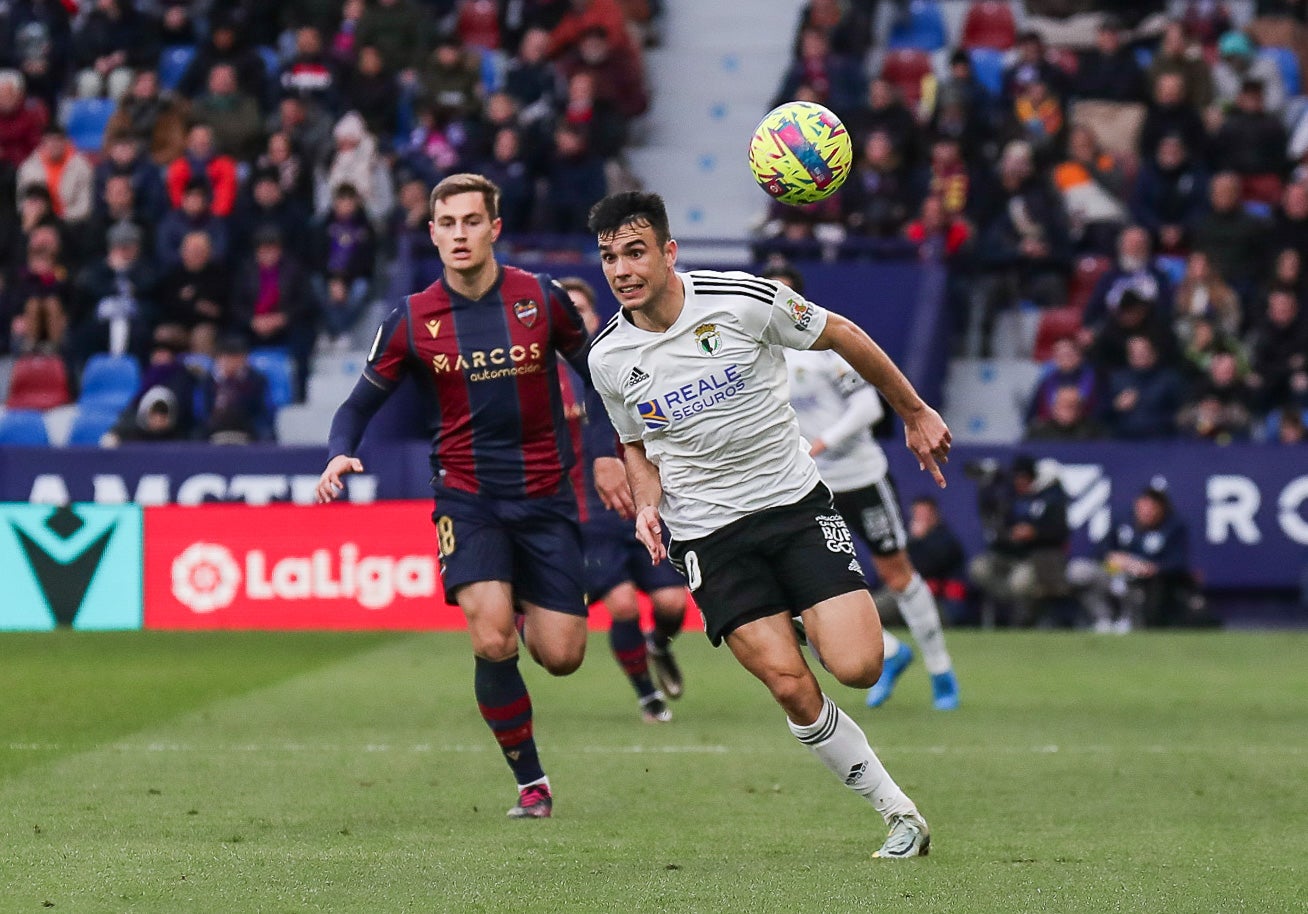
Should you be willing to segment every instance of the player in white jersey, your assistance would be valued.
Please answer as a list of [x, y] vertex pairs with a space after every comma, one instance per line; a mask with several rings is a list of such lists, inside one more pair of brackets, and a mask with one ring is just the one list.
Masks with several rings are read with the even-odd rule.
[[[869, 548], [879, 580], [893, 593], [895, 602], [922, 652], [931, 682], [935, 709], [952, 710], [959, 706], [959, 692], [934, 596], [912, 564], [906, 550], [908, 538], [886, 455], [871, 434], [871, 426], [885, 415], [876, 391], [833, 350], [786, 350], [791, 403], [822, 478], [833, 491], [835, 507]], [[878, 707], [890, 698], [896, 682], [913, 660], [913, 651], [883, 627], [884, 659], [882, 675], [865, 699], [869, 707]], [[803, 294], [802, 278], [792, 268], [782, 267], [764, 274]]]
[[[742, 273], [676, 272], [677, 243], [671, 239], [666, 210], [658, 194], [630, 192], [607, 196], [591, 210], [589, 225], [597, 235], [604, 272], [621, 310], [594, 339], [590, 357], [591, 375], [620, 438], [637, 509], [636, 533], [656, 564], [668, 556], [686, 576], [714, 645], [725, 642], [741, 665], [764, 683], [787, 716], [789, 728], [841, 781], [872, 803], [890, 828], [876, 858], [924, 856], [930, 844], [928, 825], [873, 752], [862, 729], [825, 696], [803, 655], [790, 618], [799, 615], [824, 666], [843, 684], [870, 688], [882, 673], [882, 639], [878, 614], [855, 557], [850, 530], [832, 505], [788, 401], [785, 362], [777, 347], [834, 349], [887, 396], [905, 422], [907, 443], [923, 467], [944, 485], [939, 466], [951, 447], [948, 429], [878, 346], [855, 325], [774, 282]], [[672, 536], [666, 550], [662, 538], [663, 522]]]

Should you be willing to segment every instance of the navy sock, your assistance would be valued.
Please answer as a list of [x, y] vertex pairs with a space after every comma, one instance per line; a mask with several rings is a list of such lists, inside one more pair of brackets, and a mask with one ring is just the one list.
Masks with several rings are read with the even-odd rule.
[[518, 785], [526, 785], [544, 777], [533, 735], [532, 710], [531, 700], [518, 667], [517, 655], [504, 661], [492, 661], [479, 657], [475, 658], [474, 688], [480, 711], [495, 737]]
[[684, 620], [682, 615], [672, 616], [661, 616], [655, 612], [653, 639], [655, 644], [660, 648], [665, 648], [682, 629]]
[[645, 698], [654, 693], [655, 689], [648, 671], [647, 650], [640, 624], [638, 620], [623, 621], [613, 620], [610, 630], [610, 644], [615, 658], [628, 677], [640, 698]]

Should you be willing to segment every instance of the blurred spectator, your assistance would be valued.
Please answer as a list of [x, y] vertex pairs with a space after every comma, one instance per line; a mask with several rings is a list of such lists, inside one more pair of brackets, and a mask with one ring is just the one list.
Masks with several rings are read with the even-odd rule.
[[419, 175], [431, 185], [447, 175], [459, 171], [462, 159], [460, 150], [456, 143], [462, 129], [462, 124], [451, 124], [444, 110], [426, 104], [416, 111], [416, 123], [406, 139], [397, 148], [397, 163], [399, 167]]
[[37, 149], [48, 121], [48, 112], [40, 101], [26, 96], [25, 80], [19, 71], [10, 69], [0, 70], [0, 171], [7, 168], [10, 175]]
[[308, 263], [316, 297], [322, 308], [323, 330], [332, 343], [350, 344], [350, 334], [369, 305], [372, 279], [376, 268], [376, 235], [362, 207], [358, 191], [351, 184], [341, 184], [334, 190], [331, 209], [324, 221], [315, 227], [312, 257]]
[[312, 171], [287, 134], [282, 132], [275, 132], [269, 136], [266, 149], [256, 160], [255, 167], [256, 175], [265, 173], [275, 175], [283, 198], [307, 212], [313, 208], [313, 188]]
[[1075, 388], [1079, 394], [1080, 402], [1086, 412], [1091, 415], [1097, 415], [1102, 407], [1103, 393], [1101, 387], [1101, 379], [1095, 367], [1087, 361], [1084, 351], [1073, 337], [1065, 337], [1056, 341], [1053, 346], [1052, 357], [1034, 391], [1026, 412], [1027, 424], [1049, 420], [1053, 415], [1055, 398], [1059, 390], [1068, 387]]
[[1225, 3], [1214, 0], [1193, 0], [1187, 3], [1181, 22], [1187, 34], [1194, 37], [1204, 49], [1212, 49], [1216, 47], [1220, 38], [1228, 32], [1232, 26], [1232, 20]]
[[1263, 88], [1263, 104], [1266, 111], [1276, 115], [1280, 114], [1286, 103], [1286, 89], [1279, 68], [1273, 59], [1257, 54], [1253, 41], [1243, 32], [1229, 31], [1223, 35], [1218, 43], [1219, 59], [1213, 67], [1213, 79], [1217, 103], [1224, 107], [1234, 106], [1244, 84], [1248, 81], [1259, 82]]
[[1125, 200], [1125, 175], [1117, 160], [1099, 147], [1093, 132], [1088, 126], [1077, 125], [1069, 133], [1067, 158], [1052, 169], [1054, 185], [1060, 190], [1069, 219], [1071, 233], [1081, 251], [1107, 253], [1113, 249], [1115, 239], [1129, 216]]
[[1047, 58], [1043, 41], [1037, 32], [1031, 31], [1018, 35], [1011, 62], [1004, 71], [1003, 82], [1003, 95], [1008, 104], [1012, 105], [1025, 87], [1034, 82], [1042, 82], [1056, 98], [1065, 98], [1069, 90], [1069, 81], [1065, 72]]
[[630, 39], [627, 22], [617, 0], [569, 0], [566, 10], [551, 31], [550, 57], [557, 58], [573, 48], [587, 31], [597, 27], [603, 29], [607, 35], [611, 46], [618, 52], [633, 58], [640, 64], [640, 51]]
[[285, 96], [279, 101], [276, 114], [269, 120], [267, 132], [271, 135], [282, 132], [290, 141], [292, 150], [311, 170], [319, 166], [329, 158], [333, 149], [332, 136], [333, 122], [324, 112], [309, 106], [299, 96]]
[[517, 57], [509, 64], [505, 77], [504, 89], [518, 104], [523, 123], [530, 123], [549, 118], [560, 105], [562, 93], [559, 74], [548, 59], [549, 35], [545, 29], [530, 29], [523, 36]]
[[594, 76], [586, 71], [578, 71], [568, 78], [566, 96], [561, 120], [584, 135], [591, 152], [602, 160], [614, 159], [620, 152], [626, 141], [626, 123], [613, 105], [598, 96]]
[[1128, 103], [1143, 101], [1145, 97], [1145, 80], [1132, 51], [1122, 40], [1122, 23], [1114, 15], [1104, 15], [1096, 30], [1094, 49], [1082, 53], [1074, 81], [1074, 93], [1082, 98]]
[[105, 154], [95, 168], [94, 175], [95, 195], [97, 202], [103, 197], [106, 182], [112, 177], [121, 176], [129, 178], [137, 211], [144, 221], [152, 224], [162, 216], [169, 206], [167, 192], [159, 168], [146, 156], [139, 140], [130, 133], [108, 135], [105, 142]]
[[1080, 592], [1096, 633], [1126, 633], [1135, 628], [1199, 623], [1196, 613], [1197, 592], [1191, 575], [1187, 526], [1175, 516], [1170, 499], [1161, 485], [1151, 484], [1134, 501], [1131, 522], [1114, 527], [1101, 545], [1099, 561], [1076, 559], [1069, 565], [1069, 576]]
[[184, 190], [180, 207], [170, 210], [159, 223], [156, 236], [155, 255], [161, 267], [166, 270], [179, 263], [181, 243], [185, 235], [198, 230], [209, 236], [213, 257], [220, 262], [227, 262], [230, 252], [230, 235], [226, 219], [215, 214], [210, 203], [209, 187], [203, 180], [193, 179]]
[[1185, 273], [1176, 293], [1173, 328], [1179, 343], [1188, 347], [1192, 339], [1195, 321], [1201, 318], [1209, 320], [1224, 335], [1233, 337], [1241, 331], [1242, 315], [1239, 297], [1214, 269], [1207, 255], [1202, 252], [1194, 252], [1187, 258]]
[[332, 34], [328, 44], [328, 52], [335, 63], [343, 69], [348, 69], [358, 56], [359, 47], [357, 36], [359, 23], [366, 9], [365, 0], [345, 0], [340, 4], [338, 21], [332, 21], [327, 17], [312, 19], [294, 23], [290, 28], [295, 29], [305, 25], [312, 25], [324, 35]]
[[518, 131], [510, 127], [501, 127], [494, 136], [490, 158], [477, 165], [477, 171], [489, 178], [501, 189], [500, 212], [504, 232], [510, 236], [527, 231], [532, 227], [535, 204], [535, 188], [533, 178], [522, 152], [522, 141]]
[[585, 233], [588, 210], [607, 192], [603, 158], [589, 148], [587, 135], [581, 128], [565, 121], [556, 127], [554, 150], [548, 166], [548, 184], [545, 203], [546, 229], [557, 234]]
[[160, 325], [154, 332], [139, 389], [114, 426], [102, 439], [101, 445], [112, 447], [124, 442], [151, 442], [189, 440], [195, 436], [196, 420], [194, 409], [197, 391], [196, 379], [180, 356], [186, 351], [188, 341], [185, 331], [173, 325]]
[[218, 342], [212, 371], [204, 380], [202, 389], [203, 421], [200, 435], [211, 444], [247, 444], [253, 442], [274, 440], [273, 419], [268, 402], [268, 384], [266, 378], [250, 364], [245, 339], [238, 335], [226, 335]]
[[1285, 445], [1303, 445], [1308, 439], [1308, 429], [1305, 425], [1306, 416], [1305, 411], [1295, 406], [1287, 406], [1276, 412], [1274, 416], [1275, 422], [1273, 441], [1278, 444]]
[[1151, 160], [1156, 158], [1159, 145], [1166, 136], [1178, 136], [1188, 151], [1200, 159], [1207, 158], [1208, 136], [1203, 119], [1187, 98], [1184, 78], [1179, 72], [1162, 72], [1154, 83], [1152, 100], [1148, 107], [1139, 135], [1137, 148], [1142, 159]]
[[160, 11], [158, 26], [159, 43], [164, 47], [183, 45], [196, 45], [198, 33], [191, 9], [190, 0], [163, 0], [159, 3]]
[[904, 104], [897, 89], [889, 81], [878, 77], [869, 83], [866, 104], [860, 105], [842, 119], [850, 133], [855, 149], [862, 149], [867, 139], [873, 132], [883, 132], [889, 137], [894, 147], [905, 162], [914, 163], [917, 153], [917, 125], [913, 115]]
[[170, 202], [174, 209], [181, 207], [185, 194], [196, 182], [206, 188], [206, 202], [216, 217], [230, 216], [235, 204], [239, 182], [235, 160], [228, 156], [216, 153], [213, 129], [205, 124], [196, 124], [188, 130], [186, 152], [168, 166], [165, 176]]
[[1249, 369], [1248, 357], [1237, 336], [1224, 333], [1210, 317], [1196, 317], [1191, 323], [1189, 338], [1185, 342], [1182, 370], [1193, 383], [1207, 376], [1212, 358], [1219, 352], [1228, 352], [1236, 356], [1240, 373], [1247, 376]]
[[1182, 78], [1185, 104], [1196, 111], [1204, 110], [1212, 101], [1214, 92], [1210, 67], [1204, 58], [1202, 48], [1190, 40], [1183, 25], [1179, 21], [1171, 20], [1165, 25], [1159, 48], [1150, 64], [1148, 76], [1157, 93], [1158, 80], [1165, 74], [1175, 74]]
[[94, 199], [94, 175], [90, 161], [73, 147], [64, 130], [56, 125], [48, 125], [37, 147], [18, 169], [16, 181], [19, 197], [28, 186], [39, 185], [46, 187], [49, 192], [54, 214], [67, 223], [78, 223], [90, 216]]
[[333, 131], [335, 150], [326, 173], [323, 189], [326, 195], [314, 209], [325, 214], [338, 187], [348, 183], [357, 191], [370, 218], [379, 219], [389, 210], [393, 199], [393, 190], [389, 173], [378, 153], [376, 140], [367, 130], [362, 118], [355, 112], [348, 112], [337, 124]]
[[213, 132], [215, 148], [219, 155], [246, 161], [257, 154], [263, 143], [263, 125], [258, 102], [253, 97], [239, 91], [234, 68], [229, 64], [217, 64], [210, 70], [206, 93], [197, 98], [192, 106], [191, 114], [194, 122], [208, 125]]
[[[1271, 273], [1259, 299], [1265, 301], [1265, 293], [1273, 288], [1280, 286], [1296, 290], [1296, 294], [1302, 302], [1308, 289], [1308, 278], [1304, 274], [1304, 255], [1299, 252], [1304, 249], [1292, 247], [1281, 247], [1276, 254]], [[1247, 327], [1251, 320], [1252, 315], [1245, 309], [1243, 326]]]
[[1285, 152], [1288, 141], [1287, 133], [1279, 118], [1264, 110], [1262, 84], [1255, 80], [1246, 80], [1242, 85], [1232, 110], [1227, 113], [1213, 143], [1215, 167], [1244, 175], [1283, 175], [1286, 170]]
[[444, 34], [439, 38], [418, 73], [420, 91], [419, 99], [422, 104], [436, 108], [441, 117], [450, 120], [461, 120], [472, 115], [481, 107], [482, 88], [480, 66], [475, 54], [464, 47], [456, 35]]
[[1063, 441], [1068, 442], [1093, 440], [1105, 437], [1105, 432], [1101, 425], [1095, 420], [1077, 387], [1069, 385], [1057, 388], [1054, 393], [1048, 418], [1034, 420], [1027, 425], [1026, 440], [1041, 441]]
[[1209, 195], [1208, 174], [1190, 153], [1183, 139], [1178, 134], [1165, 134], [1160, 138], [1155, 157], [1140, 167], [1131, 206], [1132, 217], [1151, 232], [1161, 253], [1175, 254], [1185, 250], [1190, 234], [1207, 207]]
[[1291, 249], [1297, 252], [1308, 252], [1308, 184], [1302, 181], [1288, 183], [1284, 189], [1279, 206], [1275, 214], [1269, 241], [1270, 248], [1278, 253], [1287, 249]]
[[1063, 105], [1061, 99], [1051, 91], [1047, 83], [1041, 80], [1033, 80], [1021, 86], [1018, 90], [1009, 113], [1009, 125], [1004, 134], [1011, 140], [1021, 140], [1030, 144], [1034, 153], [1042, 162], [1054, 155], [1062, 148], [1064, 140], [1065, 120]]
[[844, 3], [839, 0], [811, 0], [801, 9], [797, 33], [805, 27], [813, 27], [823, 30], [829, 37], [833, 52], [855, 62], [864, 60], [871, 47], [873, 35], [872, 21], [874, 4]]
[[263, 59], [255, 48], [245, 45], [234, 17], [226, 13], [222, 13], [211, 19], [208, 39], [202, 43], [178, 82], [177, 91], [188, 98], [196, 97], [207, 85], [211, 69], [218, 64], [228, 64], [234, 67], [240, 91], [254, 98], [264, 100], [268, 98], [272, 74], [267, 74]]
[[108, 231], [106, 257], [85, 267], [77, 277], [75, 287], [75, 310], [70, 316], [70, 338], [69, 349], [73, 365], [79, 368], [92, 354], [106, 352], [115, 355], [128, 353], [141, 359], [145, 356], [153, 322], [158, 276], [153, 266], [142, 258], [142, 232], [132, 224], [117, 224]]
[[[479, 162], [491, 158], [494, 139], [502, 129], [519, 129], [517, 103], [511, 95], [502, 91], [488, 93], [479, 117], [467, 124], [466, 135], [458, 156], [468, 162]], [[527, 154], [528, 159], [534, 158]]]
[[127, 135], [135, 137], [145, 148], [156, 165], [165, 166], [183, 154], [186, 144], [188, 111], [186, 103], [170, 92], [161, 94], [157, 72], [151, 70], [141, 70], [134, 75], [128, 92], [119, 99], [118, 105], [106, 128], [106, 136]]
[[1068, 539], [1067, 496], [1054, 470], [1039, 466], [1031, 456], [1019, 453], [1013, 460], [1009, 479], [999, 477], [981, 481], [978, 497], [987, 546], [968, 566], [971, 579], [989, 605], [985, 615], [993, 620], [1008, 608], [1008, 618], [1014, 626], [1030, 626], [1041, 620], [1045, 602], [1068, 593], [1066, 575]]
[[935, 194], [930, 194], [923, 199], [918, 216], [904, 227], [904, 236], [919, 249], [924, 259], [948, 261], [963, 253], [971, 240], [971, 229], [967, 222], [958, 215], [950, 215], [943, 204], [943, 198]]
[[1127, 367], [1112, 372], [1109, 382], [1108, 423], [1113, 437], [1122, 440], [1143, 440], [1174, 437], [1176, 416], [1182, 401], [1182, 385], [1179, 375], [1171, 368], [1161, 364], [1154, 342], [1147, 335], [1135, 335], [1128, 338], [1126, 346]]
[[946, 213], [952, 217], [970, 213], [975, 207], [977, 200], [976, 186], [972, 171], [962, 156], [959, 139], [951, 136], [936, 136], [931, 145], [929, 161], [925, 171], [925, 193], [938, 197]]
[[306, 25], [294, 30], [294, 53], [283, 67], [279, 77], [280, 90], [283, 96], [293, 96], [302, 100], [308, 108], [316, 110], [329, 116], [336, 116], [340, 110], [341, 81], [336, 64], [324, 50], [322, 34], [316, 27]]
[[[923, 103], [931, 108], [928, 120], [928, 134], [934, 138], [933, 145], [943, 139], [949, 139], [968, 152], [967, 158], [974, 166], [984, 159], [993, 158], [994, 104], [986, 89], [981, 86], [973, 73], [970, 59], [966, 52], [958, 51], [951, 58], [949, 75], [936, 89], [934, 100], [924, 97]], [[909, 148], [917, 148], [921, 143]]]
[[1265, 263], [1267, 230], [1265, 222], [1248, 213], [1242, 204], [1240, 177], [1234, 173], [1222, 172], [1213, 177], [1209, 187], [1210, 209], [1195, 225], [1193, 241], [1195, 249], [1205, 252], [1219, 272], [1243, 297], [1253, 286]]
[[119, 98], [125, 93], [132, 78], [132, 69], [155, 69], [159, 56], [157, 24], [151, 15], [140, 12], [130, 0], [96, 0], [94, 7], [79, 22], [73, 35], [74, 65], [77, 69], [77, 96]]
[[907, 550], [913, 566], [922, 577], [935, 597], [942, 614], [949, 624], [961, 624], [967, 618], [967, 592], [965, 554], [960, 541], [944, 520], [936, 500], [929, 495], [915, 497], [911, 503]]
[[411, 0], [378, 0], [367, 5], [359, 21], [355, 44], [376, 46], [383, 60], [399, 71], [414, 71], [421, 64], [427, 48], [431, 30], [428, 21], [418, 5]]
[[59, 93], [63, 90], [72, 50], [71, 12], [69, 6], [59, 0], [30, 0], [30, 2], [6, 4], [7, 62], [16, 65], [25, 78], [29, 95], [42, 101], [48, 111], [56, 111]]
[[898, 236], [916, 206], [908, 172], [886, 133], [874, 130], [865, 140], [853, 168], [853, 173], [841, 192], [846, 224], [852, 232], [876, 238], [888, 238]]
[[1237, 356], [1232, 351], [1220, 350], [1211, 355], [1207, 376], [1194, 384], [1177, 418], [1178, 431], [1183, 436], [1223, 445], [1250, 439], [1253, 419], [1253, 392], [1240, 374]]
[[1298, 299], [1294, 289], [1276, 288], [1268, 294], [1265, 314], [1254, 326], [1249, 337], [1252, 369], [1248, 382], [1259, 394], [1259, 409], [1266, 411], [1290, 404], [1308, 406], [1308, 320], [1304, 319]]
[[164, 276], [157, 293], [159, 323], [178, 326], [187, 332], [190, 351], [213, 356], [215, 342], [221, 329], [228, 324], [227, 303], [230, 272], [213, 259], [210, 238], [204, 231], [194, 231], [185, 235], [181, 242], [180, 261]]
[[343, 97], [346, 109], [359, 112], [364, 119], [367, 129], [376, 136], [389, 139], [395, 135], [398, 124], [397, 110], [397, 79], [387, 68], [385, 60], [375, 45], [361, 45], [354, 67], [346, 72], [344, 84]]
[[1165, 316], [1171, 315], [1173, 305], [1173, 291], [1170, 278], [1153, 260], [1150, 237], [1144, 227], [1128, 225], [1118, 236], [1116, 258], [1108, 270], [1101, 275], [1087, 303], [1083, 318], [1084, 326], [1093, 330], [1104, 323], [1110, 312], [1118, 308], [1124, 295], [1129, 291], [1148, 304], [1151, 310]]
[[152, 227], [156, 224], [153, 218], [141, 212], [137, 204], [130, 176], [123, 174], [114, 174], [107, 179], [91, 218], [82, 224], [77, 245], [80, 254], [86, 259], [100, 257], [107, 253], [107, 236], [110, 229], [117, 224], [131, 224], [142, 233], [142, 250], [154, 251]]
[[800, 33], [797, 52], [785, 74], [772, 101], [774, 107], [795, 97], [800, 85], [809, 85], [816, 94], [816, 100], [830, 109], [843, 119], [855, 112], [864, 96], [865, 77], [856, 64], [845, 58], [832, 53], [827, 35], [821, 29], [806, 27]]
[[559, 59], [558, 65], [565, 78], [570, 79], [575, 73], [584, 72], [591, 74], [597, 97], [613, 107], [622, 118], [629, 119], [640, 116], [648, 110], [649, 96], [645, 86], [644, 75], [637, 59], [614, 48], [603, 28], [596, 26], [585, 31], [576, 45]]
[[306, 256], [310, 246], [309, 233], [304, 230], [310, 219], [310, 209], [295, 201], [288, 200], [284, 194], [277, 170], [272, 168], [256, 170], [250, 183], [250, 192], [244, 195], [232, 218], [231, 229], [231, 247], [234, 257], [245, 258], [252, 254], [254, 237], [260, 229], [271, 226], [280, 232], [290, 250], [299, 256]]
[[254, 347], [285, 346], [297, 368], [297, 400], [301, 399], [318, 320], [317, 304], [312, 299], [308, 282], [300, 265], [284, 253], [282, 237], [273, 229], [264, 229], [255, 239], [255, 257], [239, 267], [233, 286], [231, 308], [234, 326], [248, 338]]
[[54, 352], [62, 348], [66, 338], [71, 308], [71, 291], [67, 270], [61, 258], [61, 240], [57, 228], [50, 224], [39, 224], [28, 230], [28, 240], [24, 262], [16, 272], [16, 280], [10, 293], [13, 315], [10, 328], [10, 345], [13, 352], [20, 354], [34, 351]]

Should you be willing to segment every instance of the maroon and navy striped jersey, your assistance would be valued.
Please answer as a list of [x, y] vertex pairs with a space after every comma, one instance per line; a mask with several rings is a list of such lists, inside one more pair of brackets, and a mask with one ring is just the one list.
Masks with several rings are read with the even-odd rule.
[[559, 379], [563, 397], [565, 417], [574, 440], [575, 463], [571, 471], [571, 478], [578, 502], [579, 519], [582, 524], [610, 521], [623, 528], [629, 526], [616, 512], [605, 506], [595, 486], [593, 467], [596, 457], [618, 457], [618, 438], [597, 391], [584, 385], [576, 372], [566, 365], [559, 364]]
[[467, 299], [448, 289], [441, 279], [410, 297], [383, 322], [369, 356], [364, 377], [389, 392], [407, 375], [412, 375], [427, 404], [432, 441], [431, 461], [438, 485], [499, 498], [537, 497], [555, 493], [576, 459], [575, 445], [565, 419], [557, 366], [560, 353], [589, 381], [586, 358], [589, 335], [566, 292], [546, 276], [504, 266], [496, 282], [480, 300]]

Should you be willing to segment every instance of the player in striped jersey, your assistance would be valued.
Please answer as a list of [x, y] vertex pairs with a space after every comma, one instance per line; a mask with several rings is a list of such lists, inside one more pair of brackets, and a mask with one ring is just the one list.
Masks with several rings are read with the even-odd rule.
[[[498, 186], [480, 175], [460, 174], [444, 178], [432, 191], [430, 234], [444, 265], [443, 278], [408, 298], [380, 327], [360, 381], [334, 417], [329, 437], [330, 460], [317, 486], [318, 500], [327, 503], [342, 490], [342, 475], [363, 470], [357, 452], [368, 422], [406, 375], [412, 377], [428, 408], [437, 534], [445, 592], [466, 614], [475, 659], [474, 688], [479, 707], [517, 781], [519, 796], [510, 818], [546, 818], [552, 811], [552, 793], [536, 750], [531, 699], [518, 667], [518, 613], [525, 619], [523, 637], [533, 658], [554, 675], [568, 675], [582, 663], [587, 631], [580, 527], [568, 473], [576, 453], [564, 419], [557, 364], [561, 354], [588, 380], [585, 358], [589, 336], [565, 292], [548, 278], [497, 263], [493, 246], [500, 232]], [[604, 495], [608, 504], [631, 511], [630, 492], [624, 484]]]
[[[742, 666], [764, 683], [786, 714], [791, 731], [845, 784], [870, 802], [890, 828], [875, 858], [924, 856], [930, 845], [928, 825], [876, 756], [861, 728], [824, 695], [802, 652], [790, 619], [799, 614], [822, 664], [844, 685], [871, 687], [882, 673], [882, 638], [878, 615], [854, 554], [852, 537], [820, 477], [788, 400], [785, 361], [778, 349], [833, 349], [883, 393], [904, 421], [908, 446], [941, 486], [945, 482], [938, 465], [950, 451], [950, 431], [887, 356], [859, 327], [774, 282], [743, 273], [679, 272], [663, 200], [656, 194], [629, 192], [607, 196], [591, 210], [590, 228], [596, 232], [605, 275], [621, 311], [594, 337], [590, 357], [593, 380], [624, 447], [624, 458], [636, 503], [636, 533], [656, 563], [668, 556], [686, 576], [714, 645], [725, 642]], [[666, 549], [661, 534], [665, 522], [672, 536]]]
[[[869, 429], [882, 418], [883, 410], [877, 393], [838, 355], [831, 350], [786, 351], [791, 404], [798, 416], [800, 428], [823, 479], [833, 491], [835, 507], [869, 548], [878, 577], [888, 589], [921, 650], [931, 681], [935, 709], [952, 710], [959, 706], [958, 687], [942, 629], [938, 607], [929, 588], [913, 566], [906, 550], [908, 538], [886, 456]], [[913, 651], [883, 627], [884, 659], [882, 676], [869, 691], [866, 701], [869, 707], [878, 707], [890, 698], [897, 679], [913, 660]], [[802, 294], [802, 277], [791, 267], [767, 271], [769, 276]]]

